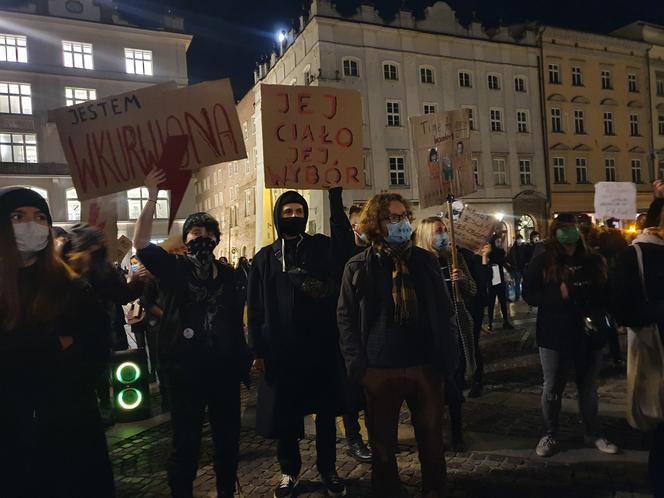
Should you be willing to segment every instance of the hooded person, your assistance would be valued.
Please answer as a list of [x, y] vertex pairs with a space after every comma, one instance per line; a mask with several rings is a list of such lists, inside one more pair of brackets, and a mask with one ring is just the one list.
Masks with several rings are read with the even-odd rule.
[[173, 447], [168, 466], [168, 481], [173, 498], [193, 498], [193, 482], [196, 477], [204, 417], [207, 408], [214, 447], [213, 458], [218, 498], [233, 497], [236, 489], [240, 427], [240, 384], [243, 379], [247, 384], [250, 360], [243, 329], [243, 307], [239, 295], [235, 269], [217, 261], [213, 252], [221, 237], [218, 221], [206, 213], [194, 213], [184, 221], [182, 237], [188, 252], [183, 255], [169, 254], [162, 248], [149, 242], [159, 183], [163, 182], [164, 173], [152, 170], [144, 180], [150, 196], [136, 224], [134, 242], [138, 257], [148, 271], [158, 279], [164, 297], [162, 325], [157, 338], [157, 344], [160, 368], [168, 377], [173, 431]]
[[107, 344], [101, 332], [105, 326], [104, 312], [92, 297], [84, 280], [78, 278], [55, 253], [51, 217], [47, 203], [38, 193], [25, 188], [0, 189], [0, 397], [11, 402], [0, 414], [0, 494], [5, 498], [29, 498], [45, 496], [60, 498], [80, 497], [109, 498], [115, 495], [112, 471], [94, 392], [94, 385], [108, 358]]
[[302, 467], [298, 440], [304, 437], [303, 416], [316, 413], [317, 465], [322, 481], [330, 496], [344, 496], [347, 490], [336, 472], [336, 435], [335, 416], [340, 414], [343, 397], [343, 367], [339, 350], [335, 311], [339, 286], [338, 277], [342, 263], [335, 248], [339, 240], [321, 234], [309, 235], [305, 233], [308, 219], [308, 204], [298, 192], [288, 191], [281, 195], [275, 204], [273, 218], [278, 236], [274, 243], [261, 249], [253, 259], [248, 286], [248, 315], [250, 344], [255, 355], [254, 368], [262, 374], [257, 401], [257, 432], [264, 437], [278, 440], [277, 454], [283, 476], [274, 493], [275, 498], [290, 497]]

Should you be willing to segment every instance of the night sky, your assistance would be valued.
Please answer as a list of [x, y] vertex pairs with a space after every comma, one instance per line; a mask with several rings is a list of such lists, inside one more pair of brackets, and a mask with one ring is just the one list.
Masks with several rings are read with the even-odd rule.
[[[235, 94], [239, 100], [253, 84], [253, 70], [259, 57], [270, 52], [279, 31], [290, 27], [292, 22], [308, 9], [309, 0], [119, 0], [121, 10], [137, 24], [148, 25], [154, 21], [153, 12], [163, 12], [168, 4], [175, 13], [185, 18], [185, 30], [195, 36], [188, 52], [190, 83], [227, 77], [231, 78]], [[493, 25], [535, 20], [551, 25], [604, 33], [638, 19], [664, 25], [664, 0], [502, 0], [449, 0], [448, 4], [455, 10], [461, 22], [467, 24], [475, 17], [485, 25]], [[373, 2], [357, 0], [339, 0], [335, 3], [340, 11], [350, 13], [361, 3], [373, 3], [384, 18], [392, 19], [402, 3], [421, 18], [424, 8], [434, 3], [434, 0], [377, 0]]]

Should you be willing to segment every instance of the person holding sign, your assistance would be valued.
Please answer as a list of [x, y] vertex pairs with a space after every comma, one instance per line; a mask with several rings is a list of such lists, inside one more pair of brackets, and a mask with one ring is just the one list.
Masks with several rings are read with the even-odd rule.
[[[416, 232], [416, 242], [417, 246], [430, 252], [437, 258], [440, 267], [440, 271], [446, 283], [449, 294], [453, 297], [456, 325], [460, 335], [464, 336], [469, 343], [473, 343], [473, 319], [469, 312], [472, 307], [477, 288], [464, 257], [460, 253], [457, 260], [459, 266], [453, 269], [449, 235], [444, 222], [438, 217], [428, 217], [421, 222]], [[454, 377], [446, 380], [446, 400], [449, 406], [453, 449], [457, 452], [464, 451], [462, 427], [462, 409], [464, 381], [464, 368], [459, 368]], [[463, 353], [460, 357], [461, 366], [466, 360]]]
[[408, 403], [415, 431], [422, 470], [422, 496], [445, 497], [445, 465], [442, 432], [442, 393], [443, 379], [452, 377], [460, 364], [456, 330], [452, 323], [453, 307], [436, 258], [425, 250], [413, 245], [410, 204], [401, 196], [392, 192], [375, 195], [364, 207], [358, 229], [370, 244], [364, 251], [349, 260], [345, 267], [337, 311], [341, 348], [350, 378], [362, 382], [365, 390], [370, 443], [373, 455], [372, 474], [373, 496], [384, 498], [400, 497], [400, 484], [396, 459], [398, 417], [403, 400]]
[[86, 282], [76, 277], [55, 253], [51, 217], [47, 203], [40, 195], [26, 188], [0, 189], [0, 397], [5, 403], [0, 411], [0, 494], [4, 498], [35, 497], [72, 498], [113, 498], [115, 494], [112, 470], [94, 391], [95, 384], [104, 369], [109, 356], [108, 342], [104, 334], [107, 322], [104, 310], [97, 304]]
[[172, 406], [173, 447], [168, 466], [168, 481], [173, 498], [193, 498], [193, 482], [196, 477], [204, 416], [207, 408], [214, 447], [214, 465], [218, 498], [234, 497], [237, 476], [240, 426], [240, 380], [249, 383], [250, 355], [245, 341], [243, 329], [243, 304], [239, 298], [235, 269], [215, 261], [213, 250], [221, 240], [218, 222], [206, 213], [196, 213], [187, 217], [183, 226], [182, 238], [188, 250], [185, 255], [170, 254], [150, 241], [158, 188], [165, 179], [164, 171], [152, 170], [144, 180], [150, 197], [136, 223], [134, 241], [138, 258], [149, 272], [158, 278], [164, 296], [162, 324], [158, 339], [160, 365], [167, 375]]
[[605, 329], [608, 284], [606, 263], [601, 255], [589, 250], [580, 232], [575, 216], [571, 214], [560, 214], [551, 224], [549, 239], [545, 244], [544, 252], [535, 257], [528, 267], [524, 296], [529, 305], [538, 307], [536, 337], [544, 378], [542, 397], [542, 408], [546, 431], [536, 447], [537, 456], [549, 457], [558, 450], [557, 434], [563, 394], [570, 368], [574, 366], [579, 400], [579, 410], [585, 426], [585, 443], [603, 453], [614, 454], [619, 452], [618, 447], [601, 435], [598, 416], [597, 379], [601, 365], [602, 350], [607, 341]]
[[335, 307], [339, 290], [338, 278], [343, 261], [344, 250], [337, 247], [338, 240], [321, 234], [309, 235], [305, 233], [308, 217], [307, 201], [295, 191], [287, 191], [278, 198], [274, 207], [273, 220], [279, 236], [274, 243], [261, 249], [254, 257], [248, 285], [248, 316], [250, 341], [255, 357], [253, 369], [262, 375], [257, 398], [257, 432], [264, 437], [277, 440], [277, 457], [283, 475], [273, 494], [277, 498], [291, 497], [302, 466], [298, 440], [304, 437], [304, 415], [316, 414], [316, 437], [317, 467], [323, 484], [329, 496], [346, 496], [346, 487], [336, 471], [336, 416], [341, 414], [344, 401], [343, 374], [335, 316]]

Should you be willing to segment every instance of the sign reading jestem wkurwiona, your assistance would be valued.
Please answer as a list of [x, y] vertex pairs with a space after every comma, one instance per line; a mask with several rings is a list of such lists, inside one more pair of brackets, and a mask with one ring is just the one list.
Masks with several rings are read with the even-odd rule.
[[364, 170], [362, 124], [362, 106], [360, 93], [353, 90], [317, 87], [265, 85], [261, 86], [261, 106], [264, 156], [265, 184], [269, 188], [323, 189], [339, 186], [349, 189], [362, 189], [364, 185]]
[[179, 89], [171, 82], [50, 111], [49, 120], [56, 122], [65, 156], [80, 200], [87, 200], [141, 186], [146, 175], [160, 160], [164, 145], [169, 137], [185, 135], [189, 138], [187, 149], [181, 164], [180, 169], [196, 170], [203, 167], [247, 157], [230, 83], [227, 79], [207, 82]]
[[422, 208], [444, 204], [450, 193], [459, 198], [476, 191], [472, 166], [470, 142], [469, 110], [461, 109], [410, 118], [413, 140], [417, 161], [418, 184], [420, 204]]

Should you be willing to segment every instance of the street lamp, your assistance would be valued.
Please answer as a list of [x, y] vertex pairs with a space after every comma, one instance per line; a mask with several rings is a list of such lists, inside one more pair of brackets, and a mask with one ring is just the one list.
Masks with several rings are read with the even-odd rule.
[[281, 44], [285, 41], [286, 37], [286, 31], [282, 30], [277, 34], [277, 38], [280, 44]]
[[505, 214], [501, 212], [496, 212], [494, 216], [495, 217], [497, 221], [502, 222], [504, 218]]

